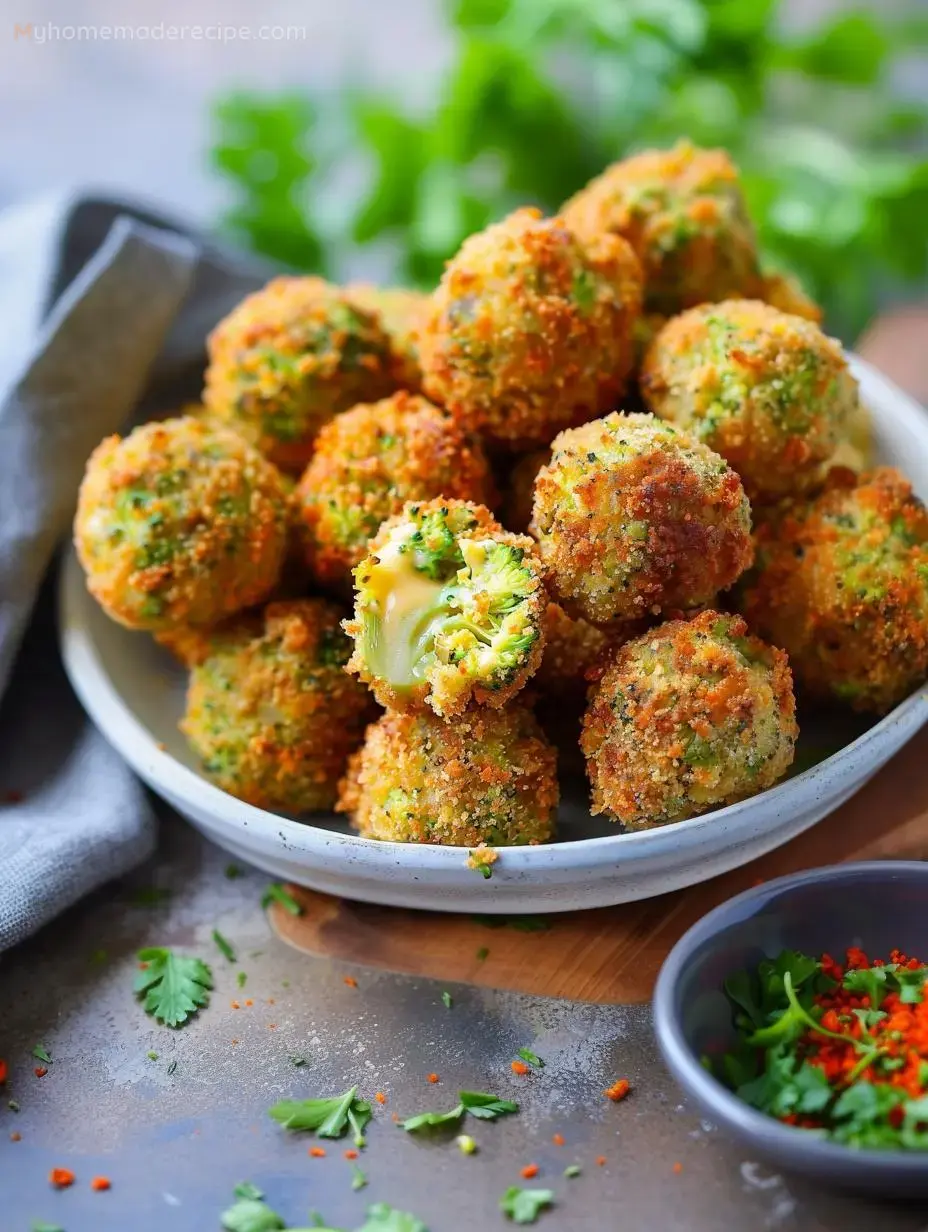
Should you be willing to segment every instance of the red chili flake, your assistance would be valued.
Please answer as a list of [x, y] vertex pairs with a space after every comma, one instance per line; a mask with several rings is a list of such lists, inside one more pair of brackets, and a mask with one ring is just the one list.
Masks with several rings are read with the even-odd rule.
[[252, 999], [246, 999], [244, 1003], [245, 1007], [252, 1007], [254, 1003]]
[[34, 1074], [37, 1078], [41, 1078], [45, 1076], [48, 1071], [46, 1067], [42, 1066], [38, 1066], [34, 1068]]
[[678, 1161], [673, 1164], [673, 1172], [676, 1174], [680, 1174], [683, 1170], [683, 1166], [681, 1162]]
[[111, 1181], [106, 1176], [97, 1176], [92, 1178], [90, 1185], [91, 1189], [97, 1192], [108, 1191], [111, 1187]]
[[358, 987], [357, 980], [352, 976], [344, 976], [343, 979], [343, 983], [348, 986], [354, 988]]
[[67, 1188], [74, 1184], [75, 1180], [75, 1174], [71, 1170], [64, 1168], [53, 1168], [49, 1175], [49, 1183], [56, 1188], [62, 1189]]
[[428, 1074], [426, 1080], [431, 1084], [437, 1084], [440, 1080], [438, 1074], [433, 1072]]
[[386, 1103], [387, 1098], [384, 1092], [379, 1091], [375, 1093], [374, 1099], [377, 1103], [383, 1105]]
[[359, 1155], [358, 1151], [354, 1149], [347, 1149], [343, 1152], [345, 1160], [356, 1160]]
[[311, 1157], [318, 1158], [323, 1158], [326, 1156], [326, 1152], [324, 1148], [317, 1146], [313, 1146], [309, 1148], [308, 1153]]
[[597, 1166], [604, 1166], [606, 1163], [606, 1157], [601, 1155], [596, 1157], [595, 1162]]
[[511, 1069], [515, 1074], [523, 1076], [530, 1073], [530, 1067], [522, 1061], [515, 1060], [511, 1062]]
[[523, 1178], [528, 1180], [537, 1176], [539, 1171], [539, 1166], [535, 1163], [531, 1163], [522, 1168], [520, 1173]]
[[555, 1133], [552, 1137], [552, 1142], [554, 1145], [559, 1147], [565, 1145], [565, 1140], [563, 1136], [559, 1133]]
[[10, 1141], [15, 1142], [21, 1141], [21, 1135], [18, 1131], [14, 1131], [9, 1134]]
[[8, 1066], [6, 1061], [0, 1058], [0, 1085], [4, 1085], [6, 1083], [8, 1076]]
[[623, 1078], [618, 1080], [607, 1089], [604, 1092], [605, 1097], [615, 1102], [619, 1102], [626, 1097], [630, 1090], [630, 1083], [628, 1079]]

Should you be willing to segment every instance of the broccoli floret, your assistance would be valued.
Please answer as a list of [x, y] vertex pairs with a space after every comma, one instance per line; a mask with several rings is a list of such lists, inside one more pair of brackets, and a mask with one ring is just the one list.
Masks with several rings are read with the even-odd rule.
[[439, 693], [453, 706], [477, 689], [498, 693], [528, 674], [540, 649], [541, 625], [545, 599], [537, 559], [527, 552], [522, 538], [509, 535], [485, 514], [487, 537], [468, 537], [479, 528], [476, 518], [462, 516], [462, 508], [441, 508], [420, 515], [418, 507], [412, 507], [371, 559], [357, 570], [359, 588], [358, 619], [354, 626], [360, 662], [356, 665], [394, 706], [413, 694], [428, 694], [431, 706], [443, 714]]

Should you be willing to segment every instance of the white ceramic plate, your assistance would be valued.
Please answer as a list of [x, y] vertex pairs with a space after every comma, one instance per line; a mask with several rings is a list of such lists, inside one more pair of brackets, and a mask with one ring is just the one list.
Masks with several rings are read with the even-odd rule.
[[[351, 835], [343, 819], [325, 814], [303, 822], [264, 811], [230, 797], [203, 779], [176, 726], [183, 710], [184, 674], [147, 636], [132, 633], [111, 622], [88, 596], [76, 557], [69, 553], [64, 563], [60, 594], [60, 633], [65, 666], [78, 696], [101, 732], [150, 786], [221, 847], [278, 877], [333, 894], [390, 905], [471, 912], [544, 912], [596, 907], [653, 896], [711, 878], [770, 851], [816, 823], [857, 791], [928, 719], [928, 689], [922, 688], [875, 725], [843, 716], [803, 725], [800, 753], [845, 746], [812, 768], [747, 801], [675, 825], [626, 835], [589, 815], [584, 782], [567, 784], [559, 822], [559, 841], [545, 846], [503, 849], [490, 880], [467, 868], [464, 849], [379, 842]], [[851, 359], [872, 417], [875, 461], [900, 466], [923, 498], [928, 498], [928, 414], [865, 362]]]

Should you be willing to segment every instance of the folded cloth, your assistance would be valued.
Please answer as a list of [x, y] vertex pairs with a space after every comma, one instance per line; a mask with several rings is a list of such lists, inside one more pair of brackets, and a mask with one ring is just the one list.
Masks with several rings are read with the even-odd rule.
[[146, 858], [155, 844], [155, 818], [141, 784], [87, 721], [69, 690], [58, 656], [51, 583], [42, 586], [57, 545], [68, 532], [86, 459], [102, 437], [123, 427], [144, 395], [173, 386], [191, 366], [201, 367], [205, 333], [236, 301], [267, 278], [270, 266], [192, 235], [171, 221], [117, 201], [57, 198], [18, 207], [0, 216], [0, 717], [0, 952], [29, 934], [77, 899]]

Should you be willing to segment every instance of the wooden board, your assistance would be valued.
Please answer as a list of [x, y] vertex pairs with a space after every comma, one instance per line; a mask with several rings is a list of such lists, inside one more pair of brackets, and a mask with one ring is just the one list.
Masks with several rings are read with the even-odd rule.
[[608, 1003], [633, 1003], [649, 999], [662, 959], [681, 934], [710, 908], [752, 885], [796, 870], [841, 861], [883, 858], [928, 858], [928, 727], [842, 808], [785, 846], [729, 874], [676, 893], [618, 907], [548, 916], [545, 931], [521, 931], [511, 925], [489, 927], [472, 917], [389, 908], [345, 901], [290, 886], [304, 909], [296, 918], [275, 906], [271, 911], [272, 924], [282, 939], [307, 952], [404, 973], [549, 996]]
[[[842, 861], [884, 858], [928, 859], [928, 728], [846, 805], [792, 842], [743, 868], [680, 892], [619, 907], [549, 916], [545, 931], [525, 932], [509, 925], [490, 928], [469, 917], [379, 907], [344, 901], [291, 886], [304, 908], [302, 916], [293, 918], [278, 907], [271, 908], [271, 922], [282, 939], [307, 952], [398, 972], [534, 994], [616, 1004], [649, 1000], [661, 962], [680, 935], [712, 907], [754, 884], [801, 869]], [[858, 351], [895, 378], [915, 397], [928, 400], [928, 307], [903, 309], [876, 322], [862, 340]]]

